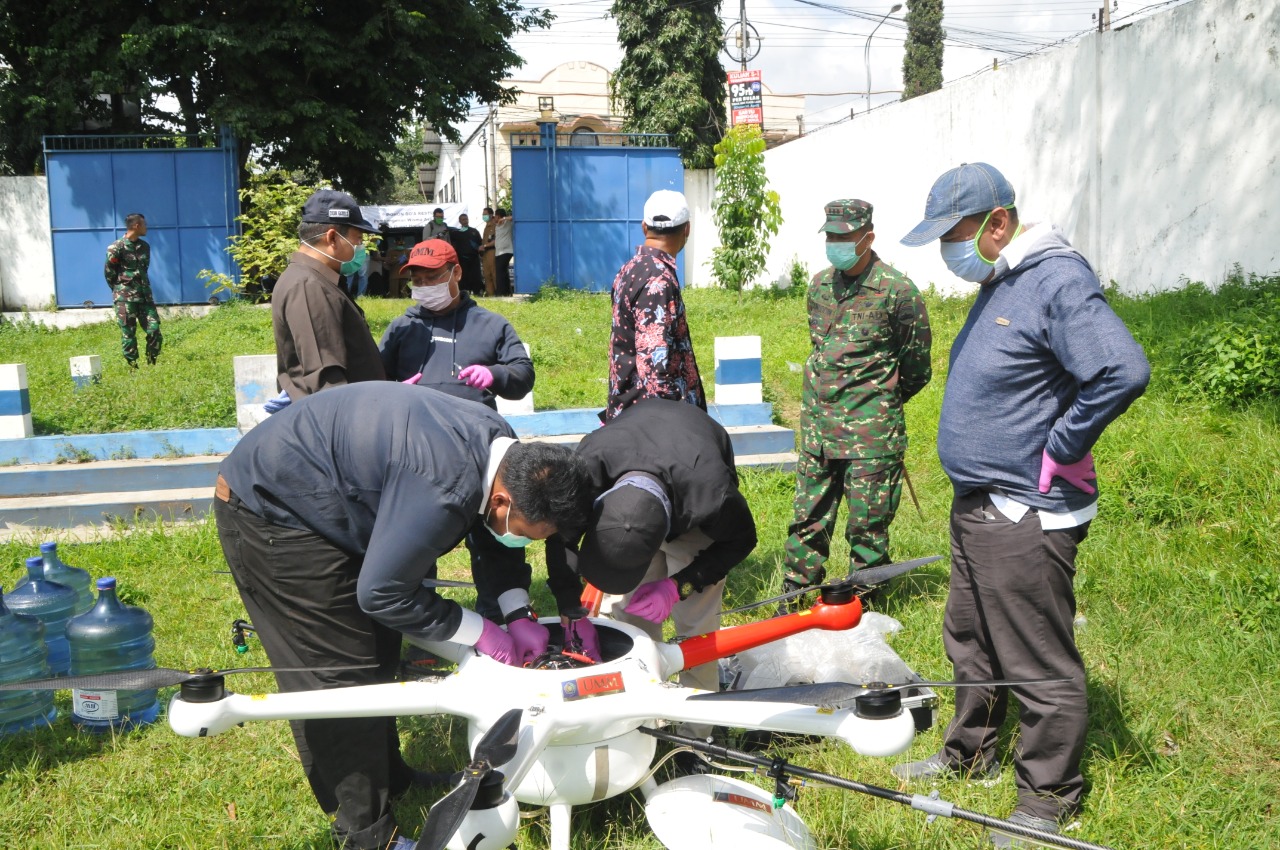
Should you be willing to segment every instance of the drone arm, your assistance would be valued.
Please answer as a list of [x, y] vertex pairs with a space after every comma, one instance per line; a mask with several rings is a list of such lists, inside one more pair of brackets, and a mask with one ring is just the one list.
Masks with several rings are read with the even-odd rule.
[[686, 639], [678, 644], [684, 656], [682, 669], [688, 669], [810, 629], [842, 630], [852, 628], [860, 622], [862, 609], [856, 597], [842, 604], [817, 603], [809, 610], [748, 624], [724, 628], [708, 634]]
[[245, 722], [273, 720], [298, 720], [431, 714], [446, 713], [474, 719], [476, 705], [456, 684], [456, 676], [445, 679], [358, 686], [317, 691], [312, 690], [284, 693], [249, 695], [229, 693], [221, 699], [210, 702], [194, 702], [183, 699], [180, 692], [171, 699], [168, 711], [170, 725], [177, 734], [189, 737], [202, 737], [218, 734]]
[[649, 701], [650, 718], [656, 717], [680, 723], [703, 724], [840, 738], [860, 754], [875, 757], [888, 757], [905, 751], [913, 740], [915, 732], [914, 720], [909, 712], [903, 711], [894, 717], [879, 719], [863, 718], [850, 709], [835, 710], [791, 703], [708, 701], [690, 701], [686, 699], [691, 693], [689, 689], [673, 689], [659, 694]]

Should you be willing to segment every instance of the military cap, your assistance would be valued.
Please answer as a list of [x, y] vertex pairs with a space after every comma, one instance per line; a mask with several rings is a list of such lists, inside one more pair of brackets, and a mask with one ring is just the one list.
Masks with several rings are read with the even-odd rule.
[[854, 232], [871, 224], [873, 207], [870, 203], [857, 199], [841, 199], [830, 202], [825, 205], [826, 220], [819, 232], [839, 234], [846, 234]]

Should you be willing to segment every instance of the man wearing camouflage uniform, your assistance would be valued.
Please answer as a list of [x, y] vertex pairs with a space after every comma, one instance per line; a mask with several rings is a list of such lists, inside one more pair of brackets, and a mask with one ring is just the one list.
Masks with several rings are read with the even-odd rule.
[[148, 277], [150, 258], [150, 245], [141, 238], [147, 234], [146, 220], [140, 213], [131, 213], [125, 217], [126, 232], [124, 237], [111, 243], [107, 250], [104, 274], [112, 293], [118, 323], [121, 330], [123, 354], [129, 367], [136, 368], [139, 354], [136, 336], [137, 325], [141, 322], [146, 338], [146, 355], [148, 363], [155, 364], [162, 347], [160, 322]]
[[826, 234], [827, 257], [833, 265], [812, 278], [808, 293], [809, 328], [813, 348], [805, 367], [794, 517], [785, 546], [784, 593], [822, 582], [841, 497], [848, 500], [846, 535], [850, 545], [850, 571], [889, 562], [888, 530], [899, 503], [907, 439], [903, 405], [929, 382], [931, 335], [925, 305], [915, 284], [871, 251], [874, 238], [871, 204], [857, 199], [835, 200], [826, 206], [826, 222], [819, 231]]

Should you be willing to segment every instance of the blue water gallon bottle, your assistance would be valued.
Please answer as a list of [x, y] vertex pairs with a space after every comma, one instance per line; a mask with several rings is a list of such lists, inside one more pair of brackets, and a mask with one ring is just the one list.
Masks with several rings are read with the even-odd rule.
[[[9, 683], [48, 677], [47, 650], [44, 640], [44, 626], [38, 619], [13, 612], [6, 606], [0, 588], [0, 683]], [[54, 691], [0, 691], [0, 735], [8, 735], [42, 727], [52, 723], [56, 713], [53, 701]]]
[[71, 587], [77, 595], [76, 615], [87, 612], [94, 604], [93, 582], [90, 573], [86, 570], [67, 565], [59, 558], [56, 542], [50, 541], [41, 544], [40, 549], [44, 565], [44, 578]]
[[75, 591], [65, 585], [48, 580], [44, 576], [43, 557], [26, 558], [28, 580], [3, 597], [6, 603], [13, 612], [36, 617], [45, 627], [44, 639], [48, 650], [48, 663], [52, 676], [67, 675], [70, 666], [69, 651], [65, 630], [68, 620], [73, 616], [77, 599]]
[[[71, 619], [66, 628], [70, 650], [72, 675], [96, 674], [155, 668], [153, 618], [142, 608], [122, 603], [116, 594], [116, 578], [106, 577], [97, 580], [98, 599], [92, 609]], [[159, 709], [156, 690], [104, 690], [72, 689], [72, 720], [79, 728], [97, 733], [134, 728], [151, 723], [156, 719]]]

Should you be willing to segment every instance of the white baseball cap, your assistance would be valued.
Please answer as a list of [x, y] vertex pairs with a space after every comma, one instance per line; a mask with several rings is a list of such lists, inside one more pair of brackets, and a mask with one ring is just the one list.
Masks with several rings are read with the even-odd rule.
[[670, 190], [658, 190], [651, 195], [645, 203], [643, 213], [644, 224], [650, 227], [668, 229], [683, 225], [690, 219], [686, 198], [681, 192]]

